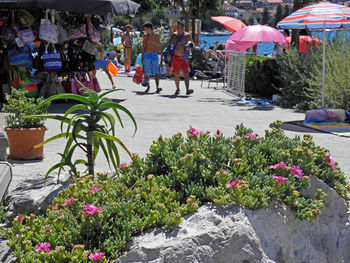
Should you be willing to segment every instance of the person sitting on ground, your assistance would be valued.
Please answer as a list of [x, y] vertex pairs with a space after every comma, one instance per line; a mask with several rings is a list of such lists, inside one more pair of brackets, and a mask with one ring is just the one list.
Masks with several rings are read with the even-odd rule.
[[144, 27], [145, 34], [143, 37], [143, 42], [141, 60], [143, 64], [144, 70], [144, 75], [146, 80], [148, 84], [146, 91], [145, 89], [146, 94], [150, 89], [149, 80], [152, 73], [155, 77], [156, 87], [156, 93], [158, 93], [162, 90], [159, 86], [159, 63], [158, 52], [161, 56], [161, 64], [163, 61], [162, 52], [160, 44], [160, 38], [159, 34], [155, 33], [153, 30], [153, 26], [151, 22], [145, 22]]
[[219, 61], [220, 59], [217, 53], [215, 52], [214, 47], [215, 46], [210, 46], [206, 53], [206, 57], [208, 60]]
[[190, 41], [192, 44], [192, 39], [191, 35], [187, 32], [185, 32], [185, 23], [182, 21], [177, 21], [176, 32], [173, 33], [170, 39], [167, 50], [167, 55], [168, 59], [172, 64], [172, 70], [175, 76], [175, 83], [176, 87], [175, 96], [180, 94], [180, 73], [183, 73], [186, 89], [186, 94], [189, 95], [193, 93], [193, 90], [189, 88], [189, 84], [190, 78], [189, 80], [190, 66], [189, 59], [185, 59], [186, 49], [188, 52], [191, 48], [191, 45], [187, 45]]

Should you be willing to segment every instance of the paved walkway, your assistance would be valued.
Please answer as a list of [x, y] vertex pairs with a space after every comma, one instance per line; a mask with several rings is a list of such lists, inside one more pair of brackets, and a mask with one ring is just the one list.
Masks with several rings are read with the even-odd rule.
[[[144, 88], [133, 83], [131, 78], [120, 76], [116, 81], [118, 88], [126, 89], [112, 94], [111, 98], [118, 100], [134, 114], [138, 124], [138, 131], [133, 138], [133, 124], [125, 117], [126, 129], [117, 128], [117, 136], [121, 138], [130, 150], [145, 156], [151, 143], [160, 135], [167, 137], [172, 135], [179, 131], [185, 133], [190, 125], [201, 130], [209, 130], [213, 132], [219, 129], [227, 136], [233, 135], [234, 129], [237, 124], [243, 123], [259, 134], [264, 135], [264, 129], [268, 129], [270, 124], [277, 119], [284, 121], [299, 120], [304, 119], [304, 114], [276, 107], [255, 107], [240, 104], [237, 99], [219, 90], [200, 88], [200, 81], [192, 81], [191, 85], [195, 92], [192, 96], [181, 95], [177, 97], [172, 96], [175, 90], [173, 81], [161, 80], [161, 86], [164, 91], [160, 94], [154, 94], [154, 86], [150, 94], [143, 93]], [[64, 148], [64, 139], [46, 145], [44, 149], [46, 157], [43, 161], [29, 162], [13, 162], [14, 180], [9, 190], [16, 188], [19, 182], [33, 178], [43, 177], [48, 168], [59, 161], [58, 153]], [[332, 155], [346, 174], [350, 179], [350, 166], [347, 149], [350, 139], [323, 133], [313, 133], [316, 143], [330, 149]], [[59, 123], [48, 119], [47, 124], [49, 129], [46, 138], [59, 133]], [[51, 107], [51, 112], [64, 113], [70, 105], [62, 104], [56, 104]], [[99, 72], [98, 78], [102, 87], [110, 88], [110, 84], [104, 72]], [[101, 156], [96, 161], [97, 170], [108, 170], [108, 166]], [[289, 136], [302, 135], [304, 131], [300, 128], [294, 127], [297, 131], [285, 131]], [[121, 150], [122, 161], [129, 161], [127, 155]], [[181, 94], [185, 93], [184, 83], [181, 82]], [[311, 129], [306, 132], [313, 132]]]

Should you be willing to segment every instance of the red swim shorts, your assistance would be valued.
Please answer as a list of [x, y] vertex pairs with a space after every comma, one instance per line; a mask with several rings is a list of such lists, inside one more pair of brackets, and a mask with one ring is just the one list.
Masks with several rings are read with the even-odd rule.
[[182, 57], [175, 55], [174, 56], [172, 62], [172, 71], [177, 73], [182, 71], [186, 72], [190, 72], [191, 71], [190, 68], [189, 61], [186, 62]]

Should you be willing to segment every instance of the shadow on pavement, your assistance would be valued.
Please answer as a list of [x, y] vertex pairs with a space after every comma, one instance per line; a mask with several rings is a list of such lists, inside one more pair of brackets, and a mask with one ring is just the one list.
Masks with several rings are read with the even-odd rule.
[[[76, 105], [79, 104], [79, 103], [71, 101], [66, 102], [64, 101], [59, 101], [61, 102], [52, 103], [49, 108], [48, 111], [49, 113], [54, 114], [62, 114], [66, 113], [67, 110]], [[112, 101], [117, 103], [119, 104], [126, 100], [111, 99]], [[76, 111], [73, 113], [85, 113], [85, 111], [79, 110], [80, 111]]]
[[172, 99], [180, 98], [184, 99], [185, 98], [190, 98], [190, 96], [184, 95], [158, 95], [161, 97]]
[[240, 110], [249, 111], [270, 111], [274, 109], [274, 106], [266, 106], [260, 105], [262, 106], [256, 105], [249, 105], [239, 100], [241, 99], [234, 98], [230, 99], [218, 98], [201, 98], [203, 99], [199, 99], [198, 102], [208, 103], [209, 102], [218, 103], [222, 105], [229, 106], [234, 106], [244, 107], [246, 108]]
[[147, 93], [143, 91], [131, 91], [137, 95], [154, 95], [157, 93], [153, 92], [149, 92]]

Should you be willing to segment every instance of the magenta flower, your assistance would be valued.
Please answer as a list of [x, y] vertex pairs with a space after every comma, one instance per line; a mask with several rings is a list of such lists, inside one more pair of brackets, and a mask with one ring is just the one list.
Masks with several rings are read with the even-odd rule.
[[338, 170], [337, 166], [333, 158], [329, 155], [328, 154], [325, 158], [331, 166], [333, 170], [334, 171]]
[[45, 232], [50, 232], [51, 230], [51, 228], [47, 227], [45, 228]]
[[253, 139], [254, 139], [258, 136], [256, 134], [248, 133], [246, 134], [246, 138]]
[[191, 128], [187, 131], [187, 132], [189, 136], [198, 137], [200, 135], [200, 131], [194, 128], [190, 125], [189, 127]]
[[288, 179], [289, 178], [277, 176], [273, 176], [274, 179], [277, 183], [282, 184], [286, 183], [286, 182]]
[[62, 204], [61, 205], [62, 207], [70, 205], [74, 200], [74, 199], [73, 195], [72, 197]]
[[55, 210], [59, 209], [58, 208], [56, 203], [52, 205], [52, 208]]
[[100, 211], [102, 212], [102, 209], [99, 208], [90, 204], [88, 204], [83, 208], [85, 209], [83, 211], [85, 215], [92, 215]]
[[43, 251], [47, 253], [51, 251], [50, 250], [51, 244], [49, 243], [40, 243], [39, 241], [37, 248], [36, 247], [35, 251]]
[[104, 253], [102, 252], [96, 252], [89, 255], [89, 257], [90, 259], [95, 260], [101, 259], [104, 255]]
[[95, 185], [96, 186], [93, 186], [90, 190], [94, 192], [98, 192], [102, 189], [100, 188], [99, 187]]
[[24, 221], [24, 217], [23, 217], [20, 215], [19, 214], [16, 218], [18, 221], [23, 222]]
[[227, 183], [226, 187], [229, 188], [235, 187], [237, 185], [238, 181], [237, 179], [236, 179], [232, 181]]
[[216, 133], [216, 135], [221, 136], [222, 134], [223, 133], [219, 130], [217, 130]]
[[282, 160], [279, 164], [273, 165], [270, 166], [270, 169], [277, 169], [282, 168], [280, 169], [290, 170], [290, 166], [289, 168]]
[[125, 162], [124, 162], [120, 164], [120, 168], [124, 168], [128, 166], [129, 165]]
[[292, 165], [291, 168], [291, 173], [295, 176], [300, 179], [304, 176], [303, 172], [299, 166]]

